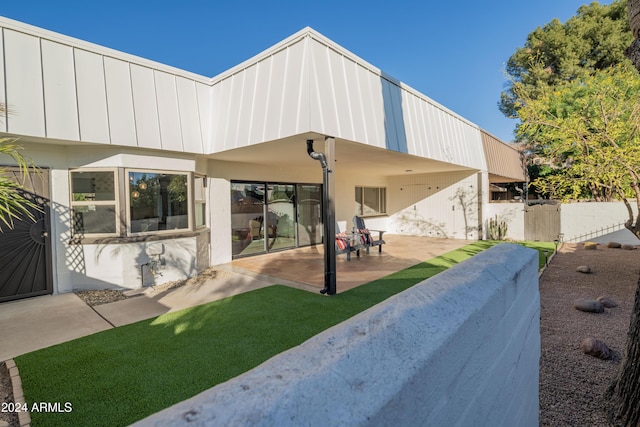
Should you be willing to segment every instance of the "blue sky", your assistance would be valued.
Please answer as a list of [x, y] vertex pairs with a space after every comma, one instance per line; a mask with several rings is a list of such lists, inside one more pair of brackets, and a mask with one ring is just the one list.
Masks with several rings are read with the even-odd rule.
[[515, 122], [504, 117], [497, 108], [500, 93], [506, 81], [503, 70], [510, 55], [525, 42], [527, 34], [555, 18], [566, 22], [586, 0], [498, 0], [485, 2], [465, 0], [451, 1], [353, 1], [345, 0], [305, 1], [242, 1], [191, 0], [175, 1], [119, 0], [101, 1], [5, 0], [0, 3], [0, 15], [210, 77], [214, 76], [249, 58], [308, 25], [383, 71], [423, 93], [505, 141], [511, 141]]

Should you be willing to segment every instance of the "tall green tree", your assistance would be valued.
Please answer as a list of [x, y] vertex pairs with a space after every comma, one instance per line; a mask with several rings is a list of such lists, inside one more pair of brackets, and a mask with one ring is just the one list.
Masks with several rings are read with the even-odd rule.
[[601, 5], [596, 2], [580, 7], [575, 15], [563, 24], [557, 18], [530, 33], [523, 47], [517, 49], [508, 60], [506, 67], [508, 82], [498, 104], [499, 108], [507, 117], [518, 118], [517, 111], [522, 102], [522, 96], [534, 100], [549, 88], [569, 82], [582, 79], [598, 71], [626, 61], [624, 51], [633, 39], [629, 26], [627, 11], [627, 0], [615, 0], [609, 5]]
[[[0, 233], [4, 227], [12, 228], [14, 220], [26, 217], [34, 218], [28, 209], [28, 207], [36, 208], [35, 204], [23, 196], [20, 184], [10, 177], [6, 168], [0, 168]], [[0, 138], [0, 164], [4, 164], [8, 160], [17, 165], [21, 172], [24, 181], [29, 170], [32, 166], [30, 161], [21, 154], [22, 147], [18, 145], [15, 138]], [[6, 106], [0, 103], [0, 115], [6, 113]]]
[[631, 206], [632, 202], [640, 209], [640, 77], [630, 63], [626, 62], [555, 87], [547, 87], [533, 98], [524, 90], [516, 89], [519, 100], [517, 105], [518, 115], [521, 121], [517, 131], [517, 136], [529, 151], [540, 158], [553, 172], [539, 177], [532, 183], [539, 192], [550, 194], [555, 199], [576, 199], [586, 196], [597, 201], [622, 200], [628, 208], [627, 228], [640, 237], [640, 225]]

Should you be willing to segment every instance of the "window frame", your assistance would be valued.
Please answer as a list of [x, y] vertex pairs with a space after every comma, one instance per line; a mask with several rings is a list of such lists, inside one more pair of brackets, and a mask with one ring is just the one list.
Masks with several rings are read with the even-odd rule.
[[[179, 171], [163, 170], [147, 168], [124, 168], [124, 177], [126, 190], [125, 195], [125, 224], [127, 236], [139, 236], [162, 235], [174, 234], [182, 232], [187, 232], [194, 231], [195, 216], [194, 207], [193, 180], [194, 173], [189, 171]], [[156, 230], [141, 232], [131, 232], [131, 193], [129, 190], [129, 173], [147, 173], [173, 175], [185, 175], [187, 184], [187, 195], [188, 199], [186, 203], [187, 209], [187, 216], [188, 224], [186, 228], [178, 229], [160, 230]]]
[[[193, 174], [193, 225], [194, 229], [201, 229], [207, 227], [207, 176], [202, 174], [194, 173]], [[199, 226], [196, 222], [197, 209], [198, 205], [202, 205], [204, 209], [203, 210], [203, 224]], [[197, 186], [195, 184], [198, 179], [202, 179], [203, 199], [198, 199], [196, 194], [195, 194]]]
[[[369, 217], [382, 216], [387, 215], [387, 186], [355, 186], [354, 197], [356, 195], [359, 189], [361, 200], [359, 204], [356, 196], [355, 201], [357, 205], [357, 215], [364, 217]], [[374, 213], [365, 213], [364, 211], [365, 189], [373, 189], [377, 190], [378, 206], [378, 210]], [[383, 200], [381, 200], [381, 190], [384, 190], [384, 196]]]
[[[73, 168], [68, 170], [69, 190], [70, 228], [72, 237], [115, 237], [121, 235], [121, 215], [120, 194], [118, 168]], [[88, 172], [112, 172], [114, 180], [114, 199], [111, 201], [102, 200], [98, 201], [78, 201], [74, 200], [73, 173], [85, 173]], [[101, 206], [114, 206], [115, 216], [115, 233], [88, 233], [84, 232], [80, 233], [76, 232], [74, 206], [92, 206], [90, 205]]]

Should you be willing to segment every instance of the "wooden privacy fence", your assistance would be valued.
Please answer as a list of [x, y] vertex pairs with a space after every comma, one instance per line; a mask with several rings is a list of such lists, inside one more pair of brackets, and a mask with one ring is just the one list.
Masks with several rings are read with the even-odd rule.
[[538, 241], [552, 241], [556, 239], [560, 239], [561, 227], [561, 219], [560, 214], [561, 204], [539, 204], [535, 205], [530, 205], [525, 207], [524, 216], [524, 236], [525, 240]]

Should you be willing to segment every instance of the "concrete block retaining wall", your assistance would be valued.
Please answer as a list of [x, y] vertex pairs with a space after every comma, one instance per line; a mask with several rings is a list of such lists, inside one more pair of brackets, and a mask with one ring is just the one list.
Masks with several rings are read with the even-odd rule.
[[253, 370], [138, 422], [137, 426], [307, 425], [311, 426], [416, 425], [505, 425], [538, 426], [538, 383], [540, 347], [537, 253], [519, 245], [502, 243], [316, 336], [297, 347], [272, 358]]

